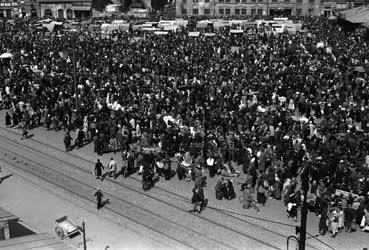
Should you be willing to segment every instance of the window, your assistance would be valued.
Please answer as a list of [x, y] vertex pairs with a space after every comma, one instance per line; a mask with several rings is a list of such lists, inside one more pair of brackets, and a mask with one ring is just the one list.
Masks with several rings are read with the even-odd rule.
[[183, 8], [182, 7], [182, 11], [181, 11], [183, 15], [187, 15], [187, 9]]
[[296, 9], [296, 14], [297, 16], [301, 16], [302, 12], [302, 9]]
[[240, 9], [235, 9], [235, 15], [240, 15]]
[[302, 0], [297, 0], [298, 3], [302, 3]]
[[309, 0], [309, 3], [314, 3], [316, 1], [314, 0]]
[[235, 3], [239, 3], [241, 1], [239, 0], [235, 0]]
[[219, 0], [219, 2], [224, 2], [224, 0]]
[[258, 9], [257, 13], [258, 11], [258, 15], [261, 15], [259, 16], [263, 15], [263, 9]]
[[209, 3], [211, 1], [209, 0], [205, 0], [205, 3]]
[[206, 15], [210, 15], [210, 9], [209, 8], [205, 8], [204, 11], [205, 16]]
[[258, 0], [258, 2], [263, 2], [263, 0]]
[[193, 9], [193, 14], [196, 15], [198, 15], [198, 9], [196, 8]]
[[246, 15], [247, 14], [247, 10], [246, 9], [242, 9], [241, 11], [242, 15]]
[[182, 1], [185, 5], [187, 2], [187, 0], [182, 0]]
[[224, 9], [219, 9], [219, 13], [220, 15], [224, 15]]
[[252, 2], [256, 2], [256, 0], [252, 0]]
[[289, 0], [285, 0], [283, 1], [289, 3], [291, 1]]
[[225, 0], [225, 2], [229, 3], [231, 1], [229, 0]]
[[256, 9], [251, 9], [251, 15], [256, 15]]
[[314, 9], [312, 8], [310, 9], [309, 10], [309, 14], [312, 14], [310, 15], [314, 14]]
[[230, 15], [230, 9], [226, 9], [225, 12], [226, 15]]
[[243, 3], [246, 3], [246, 0], [242, 0]]
[[272, 0], [272, 2], [278, 2], [278, 0]]

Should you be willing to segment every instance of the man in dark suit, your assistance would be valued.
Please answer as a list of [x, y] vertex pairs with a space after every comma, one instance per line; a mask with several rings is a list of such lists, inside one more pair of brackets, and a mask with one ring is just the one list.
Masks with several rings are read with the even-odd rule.
[[96, 197], [97, 201], [97, 209], [100, 209], [102, 206], [102, 200], [103, 194], [100, 189], [101, 188], [98, 188], [94, 195]]

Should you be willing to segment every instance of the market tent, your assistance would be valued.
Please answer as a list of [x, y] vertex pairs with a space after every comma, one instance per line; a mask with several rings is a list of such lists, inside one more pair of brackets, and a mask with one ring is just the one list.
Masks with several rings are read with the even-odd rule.
[[344, 11], [340, 13], [343, 18], [348, 21], [352, 23], [357, 23], [357, 24], [369, 22], [369, 6], [361, 6], [356, 8], [355, 8]]
[[204, 36], [208, 37], [212, 37], [217, 35], [214, 33], [204, 33]]
[[11, 58], [13, 58], [13, 55], [11, 53], [7, 52], [0, 55], [1, 60], [2, 59]]
[[54, 30], [55, 26], [62, 26], [63, 24], [64, 23], [60, 22], [53, 21], [49, 23], [44, 23], [42, 26], [47, 28], [49, 32], [52, 32]]
[[199, 29], [203, 29], [207, 28], [210, 23], [211, 22], [207, 22], [203, 21], [202, 22], [198, 22], [196, 25], [196, 28]]
[[101, 31], [104, 32], [109, 33], [115, 30], [128, 31], [129, 29], [129, 24], [127, 23], [111, 24], [105, 23], [101, 25]]
[[200, 32], [189, 32], [188, 35], [190, 37], [198, 37], [200, 34]]

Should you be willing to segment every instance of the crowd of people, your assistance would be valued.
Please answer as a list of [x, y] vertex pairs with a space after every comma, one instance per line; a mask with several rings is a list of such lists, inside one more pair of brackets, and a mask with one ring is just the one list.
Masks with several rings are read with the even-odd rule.
[[[319, 216], [321, 234], [327, 232], [328, 220], [333, 237], [343, 228], [351, 231], [353, 221], [365, 229], [369, 223], [369, 171], [367, 158], [369, 147], [369, 78], [365, 70], [369, 65], [368, 40], [358, 32], [346, 32], [338, 25], [322, 18], [303, 18], [303, 24], [307, 32], [292, 34], [286, 33], [276, 34], [267, 26], [253, 27], [243, 34], [231, 34], [226, 28], [217, 31], [215, 36], [189, 37], [186, 31], [164, 35], [146, 34], [138, 39], [135, 34], [118, 32], [108, 35], [91, 32], [60, 30], [51, 33], [34, 26], [30, 20], [20, 20], [1, 28], [0, 53], [10, 52], [13, 58], [0, 60], [0, 101], [7, 110], [5, 120], [6, 126], [23, 127], [25, 133], [36, 126], [45, 126], [47, 130], [65, 130], [64, 143], [67, 151], [93, 141], [95, 152], [100, 155], [108, 151], [121, 152], [126, 164], [122, 170], [125, 176], [133, 169], [144, 176], [148, 183], [155, 183], [153, 172], [172, 179], [173, 164], [180, 179], [195, 183], [194, 194], [195, 210], [204, 208], [202, 189], [206, 184], [205, 168], [210, 178], [221, 175], [214, 191], [217, 199], [235, 199], [237, 194], [233, 182], [242, 178], [240, 200], [244, 208], [254, 207], [259, 211], [259, 205], [265, 205], [269, 197], [283, 200], [289, 215], [296, 221], [302, 198], [300, 174], [309, 167], [309, 208]], [[98, 168], [100, 178], [103, 167], [100, 161]], [[337, 190], [341, 191], [346, 195], [337, 195]]]

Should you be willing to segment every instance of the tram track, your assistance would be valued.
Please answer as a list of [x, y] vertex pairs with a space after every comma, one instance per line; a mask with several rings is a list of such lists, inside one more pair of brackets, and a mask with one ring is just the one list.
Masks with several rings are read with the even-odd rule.
[[[184, 246], [191, 249], [205, 249], [205, 246], [209, 246], [213, 249], [237, 249], [233, 247], [209, 237], [202, 233], [165, 218], [161, 215], [155, 213], [118, 197], [111, 193], [104, 191], [106, 196], [114, 199], [114, 206], [106, 206], [103, 208], [115, 214], [147, 228], [168, 238], [179, 243]], [[16, 164], [12, 163], [8, 160], [3, 159], [3, 161], [27, 173], [35, 176], [49, 183], [67, 191], [83, 199], [93, 203], [95, 199], [90, 199], [86, 197], [94, 197], [91, 195], [96, 189], [96, 187], [66, 175], [54, 169], [33, 161], [33, 160], [23, 155], [21, 155], [0, 145], [0, 149], [9, 151], [11, 155], [10, 157], [16, 156], [18, 161], [23, 159], [27, 162], [32, 162], [31, 164], [27, 163], [27, 165], [21, 164]], [[117, 209], [117, 201], [119, 201], [119, 209]], [[42, 172], [36, 169], [42, 167]], [[197, 238], [187, 237], [192, 235]], [[76, 189], [72, 187], [78, 187], [78, 193]], [[162, 226], [158, 229], [157, 225], [161, 225]], [[152, 223], [144, 223], [149, 222], [148, 217]], [[70, 185], [63, 185], [67, 183]], [[143, 218], [141, 221], [139, 217]], [[173, 236], [171, 236], [171, 231]]]
[[[212, 210], [213, 213], [224, 216], [229, 220], [235, 223], [243, 223], [247, 224], [251, 227], [257, 228], [260, 230], [265, 231], [273, 235], [272, 240], [276, 237], [280, 240], [281, 238], [285, 239], [289, 236], [269, 229], [233, 215], [228, 213], [230, 211], [221, 211], [216, 208], [209, 207], [208, 210]], [[242, 228], [235, 229], [230, 226], [220, 224], [220, 223], [198, 215], [194, 214], [197, 218], [202, 220], [213, 225], [222, 227], [223, 229], [231, 232], [234, 234], [238, 234], [248, 238], [252, 239], [270, 248], [277, 248], [273, 243], [271, 244], [266, 241], [260, 241], [260, 237], [256, 238], [243, 232]], [[155, 200], [159, 202], [163, 203], [169, 207], [177, 209], [183, 212], [188, 212], [181, 207], [176, 206], [166, 201], [157, 198], [150, 194], [136, 189], [115, 180], [107, 179], [108, 181], [131, 191]], [[6, 140], [15, 146], [23, 147], [23, 150], [27, 150], [45, 157], [44, 152], [35, 149], [25, 145], [15, 140], [2, 135], [0, 137]], [[62, 159], [49, 155], [45, 155], [54, 161], [57, 161], [85, 173], [92, 174], [84, 168], [75, 165]], [[155, 187], [158, 189], [171, 195], [173, 195], [189, 203], [190, 201], [188, 198], [178, 194], [159, 187]], [[59, 151], [65, 154], [66, 152], [58, 148], [31, 138], [30, 140], [34, 141], [46, 147], [51, 148], [59, 152]], [[95, 163], [87, 159], [73, 154], [67, 154], [78, 159], [84, 162]], [[1, 128], [3, 130], [10, 132], [19, 136], [17, 132], [9, 129]], [[314, 246], [309, 244], [309, 248], [321, 249]], [[131, 177], [129, 178], [139, 182], [142, 182], [136, 178]], [[114, 197], [114, 195], [110, 195], [116, 199], [121, 199], [118, 197]], [[291, 225], [285, 224], [285, 226], [293, 226]]]

